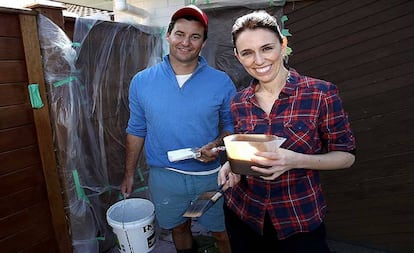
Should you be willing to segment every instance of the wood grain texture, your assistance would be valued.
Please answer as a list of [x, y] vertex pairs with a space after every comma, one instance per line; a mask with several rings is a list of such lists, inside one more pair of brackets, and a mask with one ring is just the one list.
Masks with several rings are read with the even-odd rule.
[[356, 163], [350, 169], [322, 172], [321, 177], [328, 204], [326, 223], [329, 238], [384, 250], [388, 252], [399, 253], [414, 252], [412, 240], [414, 236], [414, 169], [414, 135], [412, 131], [414, 124], [414, 117], [412, 111], [414, 107], [414, 36], [414, 2], [407, 0], [325, 1], [303, 1], [287, 4], [284, 9], [289, 19], [285, 25], [293, 35], [288, 41], [294, 52], [290, 59], [290, 65], [303, 74], [330, 81], [337, 85], [357, 141]]

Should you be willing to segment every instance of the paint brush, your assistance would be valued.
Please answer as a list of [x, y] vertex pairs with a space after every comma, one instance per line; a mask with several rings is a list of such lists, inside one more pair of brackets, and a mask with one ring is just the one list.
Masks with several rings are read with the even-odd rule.
[[[170, 162], [175, 162], [193, 158], [193, 159], [197, 159], [201, 157], [201, 153], [199, 149], [197, 148], [182, 148], [184, 149], [171, 150], [167, 152], [167, 155]], [[224, 151], [225, 150], [225, 146], [219, 146], [211, 149], [214, 152]]]
[[223, 193], [223, 192], [222, 188], [224, 184], [220, 186], [220, 187], [217, 191], [213, 191], [205, 192], [199, 195], [199, 196], [196, 200], [192, 201], [190, 205], [186, 211], [183, 215], [183, 217], [187, 217], [196, 218], [202, 216], [211, 206], [215, 204], [220, 197], [222, 197]]
[[194, 148], [186, 148], [182, 149], [172, 150], [167, 152], [168, 158], [170, 162], [175, 162], [193, 158], [195, 159], [201, 157], [201, 153], [198, 149]]

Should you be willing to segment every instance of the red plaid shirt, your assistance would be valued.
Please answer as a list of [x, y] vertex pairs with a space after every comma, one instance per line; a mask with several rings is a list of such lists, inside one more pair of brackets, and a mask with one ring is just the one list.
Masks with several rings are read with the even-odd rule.
[[[356, 149], [354, 136], [351, 131], [347, 115], [344, 111], [337, 87], [332, 83], [300, 75], [291, 67], [289, 78], [279, 97], [275, 102], [270, 115], [266, 114], [258, 105], [254, 92], [258, 81], [253, 81], [250, 86], [236, 94], [231, 106], [234, 119], [235, 133], [261, 133], [272, 134], [287, 138], [282, 147], [296, 152], [310, 154], [317, 154], [329, 151], [347, 151], [352, 152]], [[279, 239], [284, 239], [296, 233], [311, 231], [317, 228], [321, 223], [326, 213], [326, 203], [323, 195], [318, 171], [309, 169], [298, 168], [287, 171], [273, 181], [263, 180], [258, 177], [247, 176], [236, 186], [225, 192], [227, 206], [232, 210], [243, 220], [259, 233], [262, 233], [265, 213], [268, 212], [276, 229]]]

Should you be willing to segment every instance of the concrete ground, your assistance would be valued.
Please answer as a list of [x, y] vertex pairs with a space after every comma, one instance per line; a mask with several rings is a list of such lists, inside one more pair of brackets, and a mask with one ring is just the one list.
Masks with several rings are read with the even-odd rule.
[[[165, 230], [159, 229], [158, 240], [158, 241], [155, 247], [151, 252], [152, 253], [176, 253], [175, 248], [173, 244], [172, 237], [170, 232]], [[210, 245], [212, 248], [214, 247], [213, 242], [214, 239], [210, 236], [209, 232], [203, 229], [198, 223], [194, 222], [192, 224], [192, 228], [193, 234], [196, 240], [201, 238], [203, 241], [208, 243], [208, 238], [211, 238], [210, 243]], [[207, 248], [203, 253], [211, 253], [215, 252], [214, 249], [210, 250], [210, 252]]]
[[[389, 253], [389, 252], [377, 250], [347, 243], [329, 240], [328, 243], [332, 253]], [[202, 249], [198, 252], [207, 253], [218, 253], [217, 249], [214, 247], [213, 243], [214, 238], [210, 237], [209, 233], [196, 223], [194, 223], [192, 228], [195, 238], [199, 243], [199, 245], [201, 240]], [[161, 230], [160, 229], [157, 243], [155, 247], [150, 253], [176, 253], [172, 240], [171, 234], [167, 231]]]

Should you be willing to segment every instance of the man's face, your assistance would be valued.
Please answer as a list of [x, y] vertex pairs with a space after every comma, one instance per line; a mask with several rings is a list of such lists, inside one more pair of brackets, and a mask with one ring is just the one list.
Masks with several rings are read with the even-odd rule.
[[203, 38], [204, 34], [204, 26], [200, 22], [193, 20], [187, 20], [182, 18], [177, 20], [171, 33], [167, 34], [166, 38], [169, 43], [170, 57], [179, 62], [186, 63], [190, 62], [197, 61], [200, 51], [204, 47], [205, 43]]

